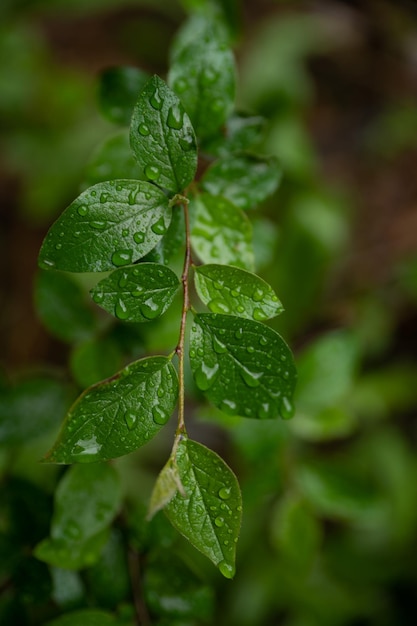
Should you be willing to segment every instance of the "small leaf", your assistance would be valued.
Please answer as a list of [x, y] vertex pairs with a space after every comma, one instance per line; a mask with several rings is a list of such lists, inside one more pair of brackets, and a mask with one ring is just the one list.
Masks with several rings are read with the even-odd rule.
[[179, 472], [175, 459], [170, 458], [167, 463], [161, 471], [158, 477], [153, 490], [150, 501], [148, 514], [147, 518], [150, 519], [160, 510], [164, 508], [173, 498], [178, 491], [185, 498], [185, 491], [180, 479]]
[[88, 341], [75, 345], [70, 355], [70, 367], [72, 375], [79, 386], [84, 389], [112, 375], [115, 369], [122, 367], [123, 363], [123, 354], [121, 349], [116, 341], [110, 337], [98, 336]]
[[112, 122], [123, 125], [128, 125], [130, 121], [133, 108], [140, 92], [149, 78], [148, 74], [135, 67], [124, 66], [109, 68], [103, 71], [100, 77], [99, 92], [99, 101], [101, 109], [104, 115]]
[[132, 452], [146, 443], [165, 425], [174, 410], [178, 394], [178, 381], [176, 371], [168, 357], [156, 356], [134, 362], [111, 378], [88, 389], [81, 395], [71, 408], [63, 425], [57, 441], [45, 458], [45, 462], [60, 463], [89, 462], [111, 459]]
[[159, 77], [154, 76], [147, 83], [141, 93], [133, 112], [130, 130], [131, 147], [139, 164], [143, 169], [147, 178], [156, 184], [173, 192], [181, 192], [193, 180], [197, 166], [196, 140], [192, 125], [179, 99]]
[[235, 552], [241, 523], [242, 500], [238, 482], [232, 471], [218, 455], [204, 446], [185, 437], [180, 441], [175, 457], [181, 481], [186, 493], [185, 497], [178, 492], [164, 509], [173, 526], [217, 566], [222, 574], [227, 578], [233, 578], [235, 571]]
[[228, 156], [218, 160], [206, 171], [201, 181], [203, 189], [214, 195], [221, 195], [240, 208], [245, 209], [250, 209], [254, 208], [275, 192], [278, 186], [281, 176], [281, 171], [275, 158], [263, 159], [248, 155], [232, 157]]
[[265, 121], [264, 117], [247, 115], [239, 113], [233, 113], [227, 121], [224, 130], [224, 134], [213, 137], [209, 142], [205, 142], [204, 148], [208, 153], [218, 157], [226, 157], [231, 155], [251, 148], [261, 140], [265, 125]]
[[196, 133], [199, 138], [205, 138], [215, 134], [227, 119], [233, 107], [235, 92], [235, 66], [233, 54], [218, 29], [206, 21], [202, 23], [199, 31], [192, 33], [189, 28], [185, 37], [181, 32], [177, 38], [181, 40], [180, 46], [177, 43], [168, 79], [169, 83], [180, 98], [193, 124]]
[[86, 187], [94, 185], [98, 183], [119, 179], [146, 180], [145, 174], [135, 159], [130, 146], [129, 133], [129, 129], [123, 129], [107, 138], [97, 149], [92, 156], [86, 167], [84, 174], [84, 182]]
[[45, 626], [121, 626], [121, 622], [117, 620], [112, 614], [104, 611], [93, 609], [83, 609], [67, 613], [47, 623]]
[[203, 194], [196, 197], [190, 204], [190, 212], [192, 221], [191, 236], [192, 246], [203, 263], [214, 263], [229, 264], [249, 270], [253, 270], [252, 228], [247, 216], [238, 208], [222, 197], [216, 197], [209, 194]]
[[284, 340], [276, 332], [260, 323], [225, 315], [209, 314], [200, 314], [195, 316], [190, 339], [190, 355], [192, 371], [198, 388], [203, 391], [211, 402], [225, 413], [260, 419], [271, 419], [280, 415], [284, 418], [292, 417], [294, 411], [292, 400], [296, 379], [296, 371], [292, 354]]
[[113, 272], [106, 278], [100, 281], [97, 286], [92, 289], [91, 293], [94, 301], [105, 310], [123, 321], [136, 322], [146, 322], [156, 318], [163, 314], [171, 304], [180, 284], [176, 274], [168, 268], [162, 265], [154, 263], [141, 263], [141, 264], [118, 269]]
[[45, 326], [50, 332], [63, 341], [76, 342], [90, 337], [97, 326], [95, 318], [91, 309], [88, 305], [88, 301], [80, 286], [69, 276], [59, 272], [50, 272], [40, 271], [35, 284], [35, 301], [37, 313]]
[[83, 192], [64, 212], [52, 226], [43, 243], [39, 257], [39, 265], [45, 269], [55, 269], [73, 272], [101, 272], [132, 263], [145, 255], [152, 249], [167, 230], [171, 219], [171, 210], [168, 199], [162, 191], [145, 181], [118, 180], [98, 184]]
[[83, 541], [76, 542], [76, 541], [71, 542], [62, 538], [57, 539], [52, 537], [47, 537], [34, 547], [34, 554], [38, 559], [56, 567], [63, 567], [69, 569], [76, 570], [91, 566], [98, 560], [105, 544], [108, 539], [108, 530], [107, 528]]
[[234, 267], [214, 264], [197, 267], [195, 271], [195, 284], [198, 295], [213, 313], [222, 313], [262, 321], [269, 319], [281, 313], [283, 308], [274, 291], [268, 284], [256, 275]]
[[144, 261], [156, 263], [167, 264], [171, 262], [179, 252], [181, 255], [185, 245], [185, 223], [183, 211], [178, 206], [173, 208], [171, 223], [166, 233], [154, 249], [149, 252], [143, 260]]

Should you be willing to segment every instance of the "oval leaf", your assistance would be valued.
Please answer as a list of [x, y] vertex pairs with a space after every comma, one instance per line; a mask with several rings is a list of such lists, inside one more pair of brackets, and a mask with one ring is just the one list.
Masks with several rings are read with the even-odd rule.
[[201, 182], [203, 189], [214, 195], [220, 195], [228, 199], [241, 209], [253, 209], [276, 191], [281, 177], [281, 171], [275, 158], [262, 159], [249, 155], [231, 157], [230, 156], [220, 159], [207, 169]]
[[123, 125], [128, 125], [131, 119], [132, 111], [137, 99], [138, 95], [150, 77], [148, 74], [135, 67], [127, 66], [109, 68], [103, 71], [100, 77], [99, 92], [99, 104], [104, 115], [112, 122]]
[[132, 263], [147, 254], [158, 242], [167, 230], [171, 219], [171, 210], [168, 199], [164, 193], [155, 186], [143, 181], [117, 180], [98, 184], [83, 192], [64, 212], [53, 225], [46, 236], [39, 255], [39, 265], [45, 269], [55, 269], [73, 272], [101, 272]]
[[197, 267], [195, 271], [195, 284], [198, 295], [213, 313], [219, 313], [235, 315], [246, 318], [261, 321], [274, 317], [282, 312], [283, 308], [274, 291], [267, 283], [257, 276], [244, 270], [233, 267], [213, 264]]
[[175, 457], [180, 479], [185, 491], [185, 497], [178, 492], [164, 509], [172, 525], [217, 566], [225, 577], [232, 578], [235, 572], [235, 552], [241, 524], [242, 499], [238, 482], [233, 472], [218, 455], [204, 446], [187, 438], [183, 438], [179, 443]]
[[192, 125], [179, 99], [159, 77], [153, 76], [147, 83], [142, 91], [133, 111], [130, 130], [130, 139], [132, 149], [147, 178], [158, 185], [173, 192], [181, 192], [193, 180], [197, 166], [196, 140]]
[[70, 409], [56, 443], [46, 457], [45, 462], [61, 463], [88, 462], [111, 459], [132, 452], [146, 443], [159, 432], [168, 420], [174, 410], [178, 395], [178, 381], [176, 371], [168, 357], [156, 356], [134, 362], [111, 378], [88, 389], [82, 394]]
[[147, 322], [163, 314], [171, 304], [180, 284], [176, 274], [168, 268], [162, 265], [154, 263], [143, 263], [138, 265], [118, 269], [104, 279], [91, 291], [93, 299], [97, 304], [120, 320], [132, 322]]
[[130, 146], [129, 133], [128, 129], [123, 129], [107, 138], [97, 149], [93, 154], [85, 169], [84, 176], [85, 187], [91, 186], [101, 182], [105, 182], [119, 179], [146, 180], [146, 177], [135, 159]]
[[278, 333], [260, 323], [225, 315], [207, 314], [195, 315], [191, 333], [190, 348], [191, 367], [198, 388], [203, 391], [212, 403], [226, 413], [261, 419], [275, 418], [279, 414], [284, 418], [292, 417], [294, 411], [292, 401], [296, 380], [296, 369], [291, 351]]
[[205, 194], [196, 197], [190, 204], [190, 213], [192, 221], [191, 238], [192, 246], [203, 263], [213, 263], [230, 264], [252, 271], [254, 262], [252, 243], [252, 228], [247, 216], [238, 208], [224, 198]]

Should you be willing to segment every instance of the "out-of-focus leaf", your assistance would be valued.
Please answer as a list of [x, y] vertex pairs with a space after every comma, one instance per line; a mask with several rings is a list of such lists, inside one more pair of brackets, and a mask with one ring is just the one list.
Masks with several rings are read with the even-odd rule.
[[77, 345], [73, 349], [70, 356], [70, 366], [72, 374], [80, 387], [86, 388], [96, 383], [109, 377], [122, 366], [123, 354], [116, 341], [109, 337], [98, 337]]
[[149, 78], [149, 75], [136, 67], [126, 66], [109, 68], [103, 71], [100, 77], [99, 92], [99, 101], [103, 114], [112, 122], [123, 125], [128, 125], [130, 121], [133, 109], [140, 92]]
[[121, 622], [116, 619], [112, 614], [103, 611], [92, 609], [85, 609], [65, 614], [49, 622], [44, 626], [121, 626]]
[[86, 187], [111, 180], [125, 179], [142, 180], [146, 180], [145, 174], [137, 162], [130, 147], [129, 130], [123, 129], [108, 138], [96, 149], [86, 167], [84, 174], [84, 179]]

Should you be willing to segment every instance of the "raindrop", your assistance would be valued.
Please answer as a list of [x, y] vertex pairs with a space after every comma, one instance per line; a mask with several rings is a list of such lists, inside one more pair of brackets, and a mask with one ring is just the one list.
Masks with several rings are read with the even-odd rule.
[[129, 230], [127, 229], [123, 229], [122, 231], [122, 235], [125, 239], [129, 234]]
[[122, 272], [121, 275], [121, 276], [118, 282], [119, 287], [123, 289], [127, 285], [128, 281], [128, 275], [126, 272]]
[[255, 308], [253, 312], [253, 316], [254, 320], [259, 321], [263, 321], [267, 319], [268, 319], [268, 315], [260, 308], [258, 307], [256, 308]]
[[241, 365], [239, 371], [242, 378], [246, 385], [252, 388], [259, 386], [260, 382], [260, 378], [262, 377], [263, 373], [256, 373], [252, 372], [245, 367]]
[[237, 298], [239, 296], [240, 292], [238, 290], [232, 289], [230, 293], [233, 298]]
[[220, 407], [223, 412], [229, 415], [235, 415], [237, 411], [237, 407], [236, 403], [232, 400], [228, 399], [224, 399], [223, 401], [222, 399], [221, 405]]
[[144, 123], [141, 123], [138, 127], [138, 131], [140, 135], [144, 136], [148, 136], [150, 134], [150, 130], [148, 126]]
[[235, 331], [235, 338], [239, 340], [243, 337], [243, 330], [244, 329], [240, 328]]
[[139, 190], [139, 189], [137, 186], [136, 188], [131, 190], [129, 193], [128, 198], [128, 202], [131, 206], [135, 204]]
[[104, 204], [105, 203], [107, 202], [109, 194], [104, 192], [100, 194], [100, 203]]
[[219, 364], [217, 363], [211, 367], [203, 362], [200, 367], [195, 374], [195, 381], [197, 386], [201, 391], [205, 391], [209, 389], [213, 384], [216, 378], [219, 368]]
[[115, 306], [115, 314], [119, 320], [126, 320], [129, 316], [129, 312], [123, 300], [119, 299], [118, 300]]
[[231, 494], [231, 488], [229, 487], [222, 487], [219, 491], [218, 493], [219, 497], [223, 500], [227, 500], [230, 498]]
[[155, 165], [147, 165], [144, 170], [144, 172], [146, 176], [149, 180], [155, 181], [159, 179], [161, 173], [159, 167]]
[[168, 421], [169, 417], [169, 415], [166, 411], [159, 407], [159, 406], [155, 405], [152, 410], [153, 419], [156, 424], [163, 425]]
[[217, 527], [222, 527], [224, 524], [224, 518], [220, 516], [219, 516], [215, 518], [214, 522]]
[[62, 243], [57, 243], [55, 247], [58, 251], [59, 250], [62, 248]]
[[137, 231], [139, 232], [135, 232], [133, 236], [133, 241], [134, 239], [135, 243], [139, 244], [143, 242], [145, 237], [143, 232]]
[[140, 297], [143, 293], [144, 289], [142, 286], [138, 285], [135, 290], [131, 292], [131, 296], [135, 298]]
[[166, 233], [167, 229], [165, 222], [163, 217], [159, 218], [151, 227], [151, 229], [154, 233], [158, 235], [162, 235]]
[[213, 335], [213, 347], [214, 351], [218, 354], [222, 354], [227, 352], [227, 347], [215, 336], [217, 335]]
[[255, 348], [253, 346], [249, 346], [246, 348], [247, 352], [251, 354], [255, 352]]
[[102, 302], [104, 298], [104, 292], [102, 291], [98, 291], [94, 293], [93, 298], [94, 302], [95, 302], [98, 304]]
[[92, 191], [91, 192], [91, 196], [95, 197], [97, 194], [98, 193], [94, 190]]
[[238, 311], [236, 312], [243, 313], [244, 311], [245, 310], [243, 305], [238, 305], [236, 310]]
[[218, 567], [220, 571], [223, 576], [229, 579], [233, 578], [235, 574], [235, 568], [232, 563], [228, 563], [225, 559], [218, 564]]
[[282, 375], [284, 379], [288, 380], [290, 377], [290, 372], [287, 370], [285, 370]]
[[294, 406], [290, 400], [285, 396], [284, 396], [281, 401], [279, 409], [280, 414], [283, 419], [290, 419], [293, 417], [295, 410]]
[[260, 407], [258, 411], [258, 418], [261, 419], [268, 419], [270, 416], [270, 407], [269, 403], [263, 403]]
[[223, 288], [223, 283], [222, 283], [218, 281], [214, 281], [213, 285], [215, 289], [220, 290]]
[[86, 215], [88, 211], [88, 207], [85, 205], [80, 205], [77, 210], [78, 214], [83, 217], [84, 216]]
[[150, 320], [154, 319], [160, 315], [161, 311], [161, 305], [156, 302], [151, 298], [150, 298], [141, 305], [140, 310], [142, 314], [145, 318]]
[[180, 108], [178, 104], [175, 104], [170, 107], [168, 114], [167, 121], [167, 125], [171, 128], [175, 130], [180, 130], [183, 126], [183, 113]]
[[105, 223], [107, 222], [102, 221], [94, 220], [96, 221], [92, 221], [89, 223], [90, 225], [93, 229], [101, 231], [105, 229], [107, 224]]
[[214, 313], [221, 313], [226, 314], [230, 313], [230, 308], [228, 304], [223, 300], [217, 299], [213, 299], [215, 300], [211, 300], [208, 304], [208, 308]]
[[202, 357], [204, 355], [204, 351], [203, 348], [199, 347], [197, 350], [197, 352], [198, 356]]
[[268, 343], [268, 342], [267, 338], [262, 336], [259, 340], [259, 344], [262, 346], [266, 346]]
[[180, 147], [186, 152], [190, 151], [194, 146], [194, 138], [191, 134], [187, 134], [180, 138], [179, 141]]
[[196, 353], [194, 349], [191, 349], [189, 353], [190, 354], [190, 358], [194, 358], [196, 357]]
[[260, 302], [264, 297], [264, 292], [262, 289], [258, 288], [253, 292], [252, 299], [256, 302]]
[[127, 426], [129, 430], [133, 429], [137, 421], [137, 415], [132, 412], [126, 412], [124, 416], [125, 421]]
[[132, 257], [132, 252], [133, 251], [125, 249], [127, 250], [119, 250], [113, 253], [112, 258], [111, 257], [112, 262], [115, 266], [120, 267], [128, 264], [131, 263]]
[[152, 107], [156, 110], [161, 110], [163, 105], [163, 100], [159, 93], [159, 92], [158, 88], [156, 88], [153, 94], [150, 98], [150, 103]]

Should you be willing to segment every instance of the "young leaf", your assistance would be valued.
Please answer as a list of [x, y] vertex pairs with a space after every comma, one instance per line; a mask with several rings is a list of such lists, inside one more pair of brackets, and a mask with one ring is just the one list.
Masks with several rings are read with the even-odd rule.
[[235, 551], [241, 523], [242, 500], [238, 482], [232, 471], [218, 455], [204, 446], [184, 437], [180, 442], [175, 457], [181, 482], [186, 492], [185, 497], [178, 492], [166, 506], [165, 511], [171, 523], [182, 534], [199, 550], [215, 564], [226, 578], [233, 578], [235, 571]]
[[227, 200], [221, 197], [217, 197], [206, 193], [198, 196], [190, 203], [190, 213], [192, 221], [191, 238], [192, 246], [203, 263], [214, 263], [229, 264], [249, 270], [253, 270], [253, 263], [252, 232], [251, 225], [247, 217], [242, 211]]
[[153, 76], [147, 83], [141, 93], [133, 111], [130, 129], [130, 136], [131, 146], [136, 158], [143, 169], [147, 179], [172, 192], [181, 192], [193, 180], [197, 166], [196, 140], [192, 125], [179, 99], [160, 77]]
[[296, 370], [292, 354], [284, 340], [276, 332], [260, 323], [225, 315], [211, 314], [200, 314], [195, 316], [190, 339], [190, 354], [191, 366], [197, 387], [204, 392], [210, 401], [224, 412], [229, 414], [261, 419], [275, 418], [279, 414], [285, 419], [293, 416], [292, 398], [296, 381]]
[[244, 270], [228, 266], [209, 264], [195, 268], [195, 284], [198, 295], [213, 313], [223, 313], [261, 321], [274, 317], [282, 312], [283, 308], [272, 288], [259, 277]]
[[109, 68], [103, 71], [100, 78], [99, 91], [99, 101], [103, 114], [112, 122], [123, 125], [128, 125], [131, 119], [132, 111], [137, 99], [139, 93], [143, 88], [149, 78], [148, 74], [135, 67], [123, 66], [125, 67], [115, 67]]
[[86, 167], [84, 178], [85, 187], [112, 180], [123, 179], [142, 180], [146, 180], [145, 174], [135, 159], [130, 146], [129, 129], [123, 129], [107, 138], [98, 148], [94, 153]]
[[91, 290], [93, 300], [108, 312], [114, 315], [121, 320], [132, 322], [147, 322], [163, 314], [170, 305], [180, 285], [179, 281], [175, 273], [163, 265], [152, 263], [141, 263], [140, 265], [117, 269]]
[[169, 73], [168, 82], [179, 96], [193, 124], [196, 133], [199, 138], [205, 138], [215, 134], [226, 120], [233, 107], [235, 92], [235, 67], [233, 54], [224, 41], [218, 30], [210, 25], [204, 25], [199, 34], [195, 34], [192, 38], [188, 35], [177, 48]]
[[55, 463], [91, 462], [111, 459], [132, 452], [154, 437], [165, 424], [174, 410], [178, 395], [178, 381], [176, 371], [168, 357], [156, 356], [136, 361], [119, 372], [115, 376], [86, 390], [73, 405], [68, 413], [56, 443], [46, 456], [45, 461]]
[[127, 265], [141, 258], [152, 249], [167, 230], [171, 219], [171, 210], [168, 199], [162, 191], [153, 185], [144, 181], [118, 180], [98, 184], [82, 193], [64, 212], [52, 226], [43, 243], [39, 257], [39, 265], [45, 269], [55, 269], [73, 272], [98, 272], [110, 270], [120, 266]]
[[185, 498], [185, 492], [180, 477], [178, 468], [175, 459], [170, 458], [160, 473], [155, 484], [150, 501], [148, 515], [148, 519], [151, 519], [157, 512], [165, 507], [173, 498], [178, 491]]
[[248, 155], [243, 155], [230, 158], [230, 156], [217, 160], [205, 173], [201, 181], [203, 189], [214, 195], [220, 195], [226, 198], [242, 209], [253, 209], [276, 191], [281, 177], [281, 171], [275, 158], [263, 159]]

